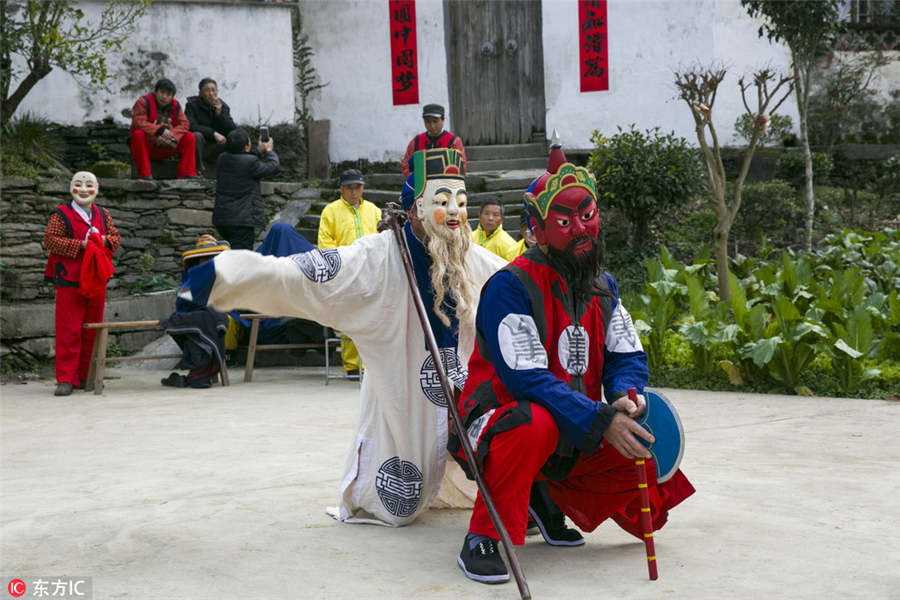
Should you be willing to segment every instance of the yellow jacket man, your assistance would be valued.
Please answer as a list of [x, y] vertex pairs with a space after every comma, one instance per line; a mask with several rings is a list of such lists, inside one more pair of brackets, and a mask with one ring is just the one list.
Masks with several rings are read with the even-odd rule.
[[[341, 197], [327, 205], [321, 215], [317, 244], [320, 249], [327, 249], [349, 245], [365, 235], [377, 233], [377, 225], [381, 215], [380, 210], [373, 204], [363, 199], [364, 181], [361, 172], [355, 169], [348, 169], [341, 174], [340, 179]], [[349, 338], [343, 336], [341, 353], [344, 369], [349, 374], [359, 373], [360, 368], [358, 352]]]
[[518, 256], [515, 241], [503, 228], [503, 208], [499, 201], [491, 199], [483, 201], [479, 214], [479, 225], [472, 233], [472, 241], [508, 261], [512, 260]]

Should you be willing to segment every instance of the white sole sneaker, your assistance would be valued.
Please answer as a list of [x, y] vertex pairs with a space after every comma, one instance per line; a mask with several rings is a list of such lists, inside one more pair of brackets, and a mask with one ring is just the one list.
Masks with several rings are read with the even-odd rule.
[[468, 578], [483, 583], [492, 584], [496, 584], [508, 582], [510, 578], [509, 574], [491, 575], [482, 575], [470, 572], [466, 568], [462, 557], [458, 556], [457, 559], [458, 564], [461, 569]]
[[533, 519], [546, 543], [553, 546], [562, 546], [573, 547], [585, 545], [585, 540], [582, 536], [580, 539], [573, 541], [560, 540], [552, 538], [547, 531], [544, 524], [530, 505], [528, 509], [529, 514]]

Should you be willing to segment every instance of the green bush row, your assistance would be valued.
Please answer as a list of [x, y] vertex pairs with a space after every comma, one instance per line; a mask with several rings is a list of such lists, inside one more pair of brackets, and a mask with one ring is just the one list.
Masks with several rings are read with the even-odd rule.
[[[684, 367], [715, 381], [723, 371], [732, 384], [768, 390], [781, 389], [803, 394], [818, 393], [848, 396], [858, 392], [865, 383], [876, 378], [900, 383], [900, 231], [869, 233], [847, 230], [827, 236], [819, 251], [800, 255], [766, 246], [754, 257], [738, 256], [731, 261], [731, 302], [720, 302], [716, 295], [715, 265], [710, 257], [701, 255], [690, 264], [680, 264], [663, 246], [659, 256], [645, 261], [649, 279], [632, 310], [653, 373]], [[816, 370], [827, 373], [827, 377], [811, 380], [808, 373]], [[829, 382], [835, 389], [822, 387], [822, 382]], [[885, 369], [871, 366], [884, 363]]]

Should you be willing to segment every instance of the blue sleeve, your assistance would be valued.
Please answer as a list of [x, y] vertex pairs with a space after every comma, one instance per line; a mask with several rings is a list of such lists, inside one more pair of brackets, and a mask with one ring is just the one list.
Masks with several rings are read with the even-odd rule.
[[203, 306], [207, 304], [216, 276], [214, 263], [216, 259], [213, 259], [189, 269], [183, 277], [183, 282], [177, 293], [177, 297], [184, 301], [190, 302], [196, 305]]
[[531, 303], [522, 284], [510, 272], [502, 271], [494, 275], [488, 283], [480, 300], [476, 322], [478, 334], [485, 343], [488, 356], [500, 380], [514, 398], [532, 401], [546, 408], [554, 418], [562, 435], [583, 451], [590, 453], [598, 446], [614, 411], [609, 405], [594, 401], [574, 390], [548, 370], [548, 360], [534, 321]]
[[610, 274], [605, 274], [610, 291], [614, 294], [613, 311], [608, 328], [605, 334], [606, 340], [604, 352], [604, 369], [602, 379], [605, 398], [610, 403], [627, 394], [627, 390], [632, 387], [636, 388], [638, 393], [642, 393], [649, 379], [647, 357], [640, 344], [639, 338], [629, 314], [619, 299], [617, 284]]

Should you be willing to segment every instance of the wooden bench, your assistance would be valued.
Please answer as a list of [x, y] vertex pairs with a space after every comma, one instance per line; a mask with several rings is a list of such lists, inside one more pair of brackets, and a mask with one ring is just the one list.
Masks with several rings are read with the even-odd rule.
[[[94, 329], [98, 330], [94, 341], [88, 377], [85, 387], [86, 391], [94, 390], [94, 394], [101, 394], [104, 386], [103, 379], [107, 362], [147, 360], [182, 358], [183, 354], [147, 355], [139, 355], [124, 357], [106, 357], [110, 329], [142, 329], [159, 328], [160, 320], [149, 320], [147, 321], [107, 322], [83, 324], [85, 329]], [[223, 357], [220, 363], [219, 378], [224, 387], [229, 385], [227, 370]]]
[[260, 319], [277, 319], [282, 317], [276, 315], [253, 313], [239, 314], [241, 319], [249, 320], [251, 323], [244, 377], [243, 381], [246, 383], [251, 382], [253, 373], [256, 354], [258, 351], [271, 350], [308, 349], [321, 349], [325, 346], [321, 343], [270, 344], [258, 344], [259, 325]]

